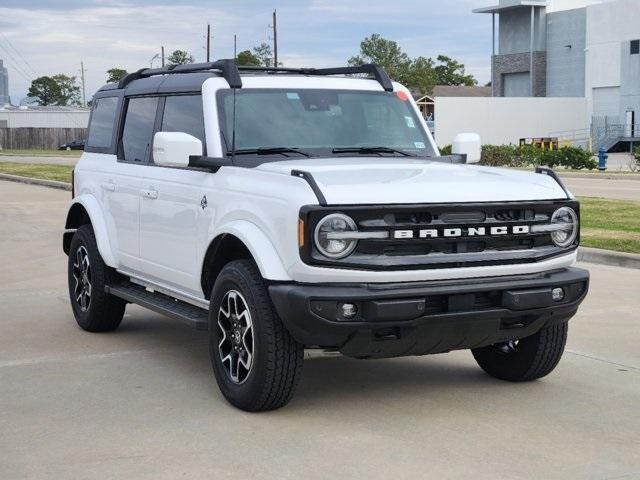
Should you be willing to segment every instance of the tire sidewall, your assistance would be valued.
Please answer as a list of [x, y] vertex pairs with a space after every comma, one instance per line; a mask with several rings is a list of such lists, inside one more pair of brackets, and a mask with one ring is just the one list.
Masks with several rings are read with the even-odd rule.
[[[86, 324], [91, 315], [95, 305], [94, 298], [95, 289], [98, 288], [96, 274], [97, 259], [95, 257], [95, 253], [89, 238], [82, 227], [75, 232], [70, 245], [68, 260], [68, 282], [69, 296], [73, 312], [77, 321], [81, 325]], [[91, 279], [92, 293], [89, 307], [86, 311], [82, 311], [75, 298], [74, 290], [75, 286], [75, 280], [73, 276], [73, 266], [76, 258], [77, 250], [83, 245], [87, 252], [91, 269]]]
[[[235, 404], [250, 409], [252, 401], [258, 399], [263, 389], [263, 382], [266, 375], [266, 367], [268, 351], [263, 330], [265, 328], [263, 316], [269, 312], [260, 311], [254, 290], [262, 286], [251, 285], [241, 272], [232, 266], [223, 271], [216, 281], [212, 291], [209, 315], [209, 345], [211, 360], [217, 382], [223, 394]], [[249, 310], [253, 327], [253, 363], [247, 379], [241, 384], [234, 383], [229, 376], [221, 360], [218, 346], [220, 339], [217, 322], [219, 309], [224, 296], [231, 290], [235, 290], [242, 294]]]

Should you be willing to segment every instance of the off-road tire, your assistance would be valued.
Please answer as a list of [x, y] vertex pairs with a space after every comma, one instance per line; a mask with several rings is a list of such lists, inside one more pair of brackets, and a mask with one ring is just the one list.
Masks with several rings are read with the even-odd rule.
[[[94, 232], [90, 224], [86, 224], [78, 228], [71, 241], [68, 262], [68, 280], [70, 300], [73, 312], [78, 325], [84, 330], [91, 332], [105, 332], [115, 330], [122, 321], [126, 305], [126, 301], [105, 292], [105, 286], [114, 273], [104, 262], [98, 250]], [[74, 264], [77, 264], [77, 253], [82, 246], [86, 251], [90, 267], [91, 294], [87, 309], [83, 311], [82, 307], [76, 297], [76, 280], [74, 276]]]
[[[294, 340], [278, 316], [269, 297], [266, 285], [255, 263], [251, 260], [236, 260], [227, 264], [220, 273], [212, 289], [209, 316], [209, 348], [212, 365], [218, 386], [226, 399], [233, 405], [240, 409], [251, 412], [273, 410], [286, 405], [291, 398], [301, 375], [304, 355], [304, 347]], [[220, 346], [220, 341], [226, 337], [218, 323], [221, 305], [230, 292], [238, 292], [246, 304], [252, 324], [253, 358], [250, 369], [242, 383], [234, 382], [222, 359], [224, 353]]]
[[473, 355], [480, 367], [490, 376], [507, 381], [518, 382], [531, 381], [548, 375], [557, 365], [563, 354], [566, 342], [568, 329], [568, 323], [564, 321], [544, 328], [535, 334], [520, 340], [512, 351], [505, 353], [496, 346], [489, 346], [472, 350]]

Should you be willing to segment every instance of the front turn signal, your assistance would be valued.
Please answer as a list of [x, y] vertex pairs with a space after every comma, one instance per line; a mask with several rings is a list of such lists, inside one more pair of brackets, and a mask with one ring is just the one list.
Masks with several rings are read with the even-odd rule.
[[304, 229], [305, 231], [304, 224], [304, 220], [300, 219], [298, 221], [298, 244], [301, 249], [304, 245]]

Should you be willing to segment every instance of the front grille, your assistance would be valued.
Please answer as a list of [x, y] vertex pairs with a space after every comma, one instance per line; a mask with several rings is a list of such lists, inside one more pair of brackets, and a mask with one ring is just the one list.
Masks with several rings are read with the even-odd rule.
[[[430, 205], [351, 207], [336, 208], [326, 207], [304, 207], [300, 214], [307, 226], [307, 240], [300, 253], [303, 260], [308, 264], [327, 265], [344, 268], [396, 269], [453, 268], [457, 267], [536, 262], [560, 254], [577, 247], [578, 239], [571, 247], [563, 249], [555, 246], [548, 232], [533, 233], [530, 228], [535, 225], [548, 224], [554, 211], [562, 206], [570, 206], [579, 213], [577, 201], [544, 201], [543, 202], [493, 203], [446, 205]], [[354, 252], [344, 259], [330, 260], [324, 257], [314, 248], [312, 239], [309, 234], [323, 217], [330, 213], [343, 213], [354, 219], [360, 232], [388, 231], [388, 238], [359, 240]], [[492, 234], [492, 226], [500, 234]]]

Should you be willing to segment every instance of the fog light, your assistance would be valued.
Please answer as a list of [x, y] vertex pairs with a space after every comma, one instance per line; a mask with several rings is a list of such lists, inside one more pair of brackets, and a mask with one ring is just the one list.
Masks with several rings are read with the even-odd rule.
[[558, 287], [559, 288], [556, 288], [552, 289], [552, 299], [555, 301], [560, 301], [564, 299], [565, 295], [565, 293], [563, 289]]
[[349, 303], [344, 303], [341, 307], [342, 311], [342, 315], [344, 318], [351, 319], [355, 317], [357, 313], [357, 309], [356, 305]]

